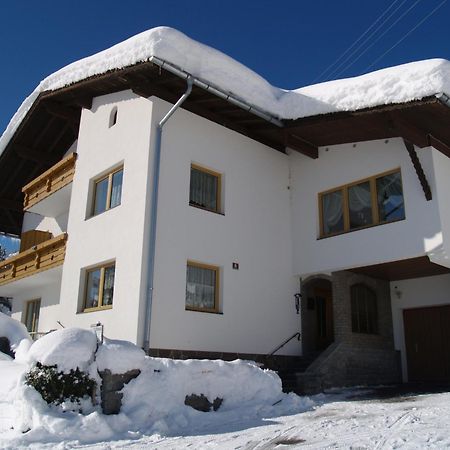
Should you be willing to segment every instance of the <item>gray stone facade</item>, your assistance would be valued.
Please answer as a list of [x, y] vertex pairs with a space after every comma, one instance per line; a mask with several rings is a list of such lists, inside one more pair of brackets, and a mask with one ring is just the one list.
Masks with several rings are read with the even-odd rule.
[[[392, 315], [389, 282], [346, 271], [334, 272], [331, 277], [333, 309], [334, 343], [325, 350], [303, 374], [298, 374], [298, 382], [301, 390], [305, 392], [317, 392], [327, 388], [356, 385], [373, 385], [397, 383], [401, 381], [400, 356], [394, 348]], [[364, 284], [376, 292], [377, 302], [378, 334], [357, 333], [352, 331], [351, 286], [360, 283]]]

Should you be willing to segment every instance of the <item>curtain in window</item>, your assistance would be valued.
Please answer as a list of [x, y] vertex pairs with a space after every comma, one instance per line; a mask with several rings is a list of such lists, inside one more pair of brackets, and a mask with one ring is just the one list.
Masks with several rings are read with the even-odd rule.
[[193, 168], [191, 169], [190, 190], [190, 203], [212, 210], [217, 210], [217, 176]]
[[372, 214], [372, 207], [370, 186], [370, 182], [366, 181], [357, 185], [350, 186], [348, 189], [349, 213], [350, 219], [350, 228], [357, 228], [365, 225], [369, 225], [373, 223]]
[[327, 194], [322, 195], [323, 216], [323, 234], [329, 234], [335, 232], [343, 231], [344, 227], [343, 214], [343, 204], [342, 191], [337, 191]]
[[186, 306], [202, 309], [215, 309], [215, 296], [216, 274], [215, 270], [197, 267], [188, 264], [187, 269], [186, 302]]
[[112, 305], [113, 301], [114, 281], [115, 270], [115, 266], [111, 266], [104, 269], [105, 273], [104, 274], [103, 300], [103, 306], [108, 305]]
[[401, 181], [400, 172], [396, 172], [376, 179], [378, 209], [379, 210], [380, 221], [390, 221], [404, 219], [405, 216], [402, 187]]
[[111, 195], [110, 208], [120, 205], [121, 201], [122, 182], [123, 178], [123, 170], [121, 170], [113, 174], [112, 179], [112, 186]]

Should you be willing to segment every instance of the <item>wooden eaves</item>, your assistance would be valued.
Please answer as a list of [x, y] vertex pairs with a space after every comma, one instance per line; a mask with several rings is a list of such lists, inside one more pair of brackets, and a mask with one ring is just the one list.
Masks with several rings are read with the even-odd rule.
[[[156, 96], [174, 104], [186, 89], [186, 81], [150, 62], [144, 62], [129, 67], [92, 77], [54, 91], [47, 91], [40, 94], [14, 134], [0, 158], [0, 232], [20, 234], [23, 216], [22, 204], [23, 200], [22, 187], [59, 161], [77, 137], [82, 107], [90, 109], [94, 97], [129, 89], [145, 97]], [[353, 112], [340, 112], [295, 120], [285, 120], [283, 128], [271, 123], [194, 85], [192, 93], [183, 105], [183, 108], [282, 152], [288, 147], [312, 158], [318, 158], [318, 148], [322, 146], [401, 136], [421, 148], [430, 144], [450, 157], [450, 131], [447, 126], [450, 119], [450, 109], [435, 97], [404, 104], [379, 107]]]

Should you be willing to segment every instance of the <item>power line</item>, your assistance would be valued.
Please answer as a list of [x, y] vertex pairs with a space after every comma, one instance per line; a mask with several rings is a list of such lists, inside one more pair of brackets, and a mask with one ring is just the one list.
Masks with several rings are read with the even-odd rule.
[[[338, 76], [344, 73], [352, 66], [371, 48], [388, 32], [406, 15], [422, 0], [417, 0], [405, 11], [387, 28], [369, 45], [364, 49], [362, 53], [361, 53], [345, 67], [341, 70], [335, 71], [332, 75]], [[339, 66], [342, 67], [343, 63]]]
[[396, 47], [402, 42], [413, 32], [432, 15], [439, 9], [448, 1], [444, 0], [426, 16], [418, 23], [407, 33], [391, 47], [379, 57], [363, 71], [366, 72], [371, 68], [386, 55]]
[[311, 82], [313, 83], [319, 79], [326, 73], [348, 53], [366, 34], [380, 21], [399, 0], [394, 0], [386, 10], [367, 28], [344, 52], [331, 64], [321, 73]]

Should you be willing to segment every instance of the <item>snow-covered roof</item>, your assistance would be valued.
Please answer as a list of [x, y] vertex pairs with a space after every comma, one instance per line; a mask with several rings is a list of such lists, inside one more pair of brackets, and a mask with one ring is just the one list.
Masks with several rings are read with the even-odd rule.
[[352, 111], [382, 105], [412, 101], [443, 92], [450, 93], [450, 62], [443, 59], [434, 59], [410, 63], [377, 71], [357, 77], [327, 82], [292, 90], [286, 90], [275, 87], [259, 75], [247, 67], [221, 52], [191, 39], [177, 30], [166, 27], [157, 27], [134, 36], [108, 49], [70, 64], [45, 78], [25, 100], [11, 120], [0, 140], [0, 155], [41, 92], [56, 90], [96, 75], [147, 61], [152, 57], [157, 57], [176, 66], [195, 77], [234, 95], [252, 105], [281, 119], [296, 119], [304, 117], [341, 111]]

